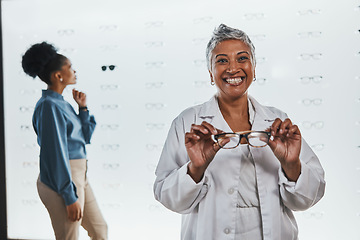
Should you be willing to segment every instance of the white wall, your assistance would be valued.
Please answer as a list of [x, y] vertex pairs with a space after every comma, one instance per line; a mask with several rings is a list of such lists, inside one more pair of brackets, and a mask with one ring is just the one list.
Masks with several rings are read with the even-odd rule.
[[[179, 239], [180, 225], [180, 216], [166, 209], [154, 200], [152, 190], [155, 168], [172, 119], [185, 108], [209, 99], [215, 92], [215, 87], [211, 86], [205, 63], [205, 48], [213, 29], [221, 23], [244, 30], [250, 35], [256, 47], [258, 81], [251, 86], [250, 94], [264, 104], [275, 106], [287, 112], [291, 119], [301, 127], [302, 134], [318, 155], [325, 170], [327, 184], [325, 197], [313, 208], [296, 214], [301, 239], [360, 239], [360, 186], [359, 140], [360, 120], [360, 31], [360, 2], [356, 0], [339, 1], [281, 0], [265, 1], [215, 0], [169, 1], [111, 1], [12, 0], [3, 2], [4, 84], [6, 143], [6, 163], [8, 199], [8, 226], [10, 238], [51, 239], [53, 235], [48, 214], [38, 197], [35, 183], [38, 175], [38, 149], [31, 122], [33, 108], [45, 85], [38, 79], [33, 80], [21, 71], [21, 56], [30, 45], [44, 40], [56, 45], [62, 53], [70, 58], [78, 76], [77, 88], [87, 92], [90, 112], [94, 114], [98, 123], [92, 142], [88, 147], [89, 169], [88, 175], [102, 211], [109, 225], [109, 239]], [[322, 76], [321, 82], [301, 83], [301, 77]], [[322, 99], [319, 105], [304, 106], [305, 99]], [[101, 65], [117, 65], [114, 71], [101, 71]], [[67, 88], [64, 96], [69, 102], [74, 103]], [[317, 55], [321, 54], [320, 59], [306, 58], [307, 54]], [[82, 231], [82, 240], [87, 235]]]

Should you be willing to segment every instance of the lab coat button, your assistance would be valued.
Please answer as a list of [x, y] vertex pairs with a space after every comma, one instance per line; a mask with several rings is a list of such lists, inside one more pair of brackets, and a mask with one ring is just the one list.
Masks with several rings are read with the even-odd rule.
[[233, 194], [234, 190], [233, 188], [230, 188], [228, 191], [229, 194]]
[[230, 233], [230, 229], [229, 228], [225, 228], [224, 231], [225, 234], [229, 234]]

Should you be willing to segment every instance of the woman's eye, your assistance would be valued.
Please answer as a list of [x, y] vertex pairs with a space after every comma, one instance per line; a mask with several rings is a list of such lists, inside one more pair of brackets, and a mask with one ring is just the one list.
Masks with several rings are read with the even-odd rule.
[[246, 56], [241, 56], [240, 58], [239, 56], [239, 61], [244, 61], [250, 59]]
[[220, 63], [226, 63], [228, 61], [225, 59], [219, 59], [215, 62]]

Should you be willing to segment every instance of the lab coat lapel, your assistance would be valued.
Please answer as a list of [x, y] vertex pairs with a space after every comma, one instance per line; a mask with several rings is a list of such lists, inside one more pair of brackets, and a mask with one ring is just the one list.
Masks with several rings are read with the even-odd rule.
[[206, 121], [214, 126], [214, 127], [219, 129], [225, 132], [230, 132], [232, 131], [226, 122], [221, 113], [216, 96], [213, 96], [210, 100], [203, 105], [199, 112], [199, 114], [200, 122], [197, 124], [201, 124], [202, 121]]
[[[278, 181], [279, 181], [278, 174], [280, 166], [278, 159], [274, 155], [269, 146], [262, 148], [250, 148], [254, 161], [255, 165], [258, 189], [260, 204], [262, 215], [262, 223], [264, 236], [264, 240], [269, 239], [279, 239], [277, 235], [280, 231], [277, 223], [280, 222], [280, 214], [279, 203], [274, 201], [279, 200], [279, 196]], [[258, 130], [263, 131], [270, 127], [276, 118], [279, 117], [267, 108], [258, 103], [255, 99], [249, 96], [249, 98], [253, 105], [255, 110], [255, 115], [252, 130]]]

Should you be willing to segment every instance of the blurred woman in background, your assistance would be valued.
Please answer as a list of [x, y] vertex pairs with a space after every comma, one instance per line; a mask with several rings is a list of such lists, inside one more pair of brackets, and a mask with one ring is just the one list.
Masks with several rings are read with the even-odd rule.
[[73, 89], [73, 97], [79, 108], [78, 115], [70, 104], [64, 100], [62, 94], [65, 88], [76, 83], [76, 76], [69, 59], [57, 52], [55, 47], [45, 42], [32, 45], [23, 56], [22, 65], [24, 72], [32, 77], [38, 77], [47, 84], [47, 89], [42, 91], [42, 96], [36, 105], [33, 117], [33, 125], [40, 148], [40, 172], [37, 184], [38, 192], [41, 200], [49, 212], [56, 239], [78, 239], [80, 224], [86, 229], [91, 239], [107, 239], [107, 225], [100, 211], [86, 175], [87, 169], [86, 150], [85, 145], [89, 144], [96, 124], [94, 117], [90, 115], [87, 106], [87, 99], [85, 94]]

